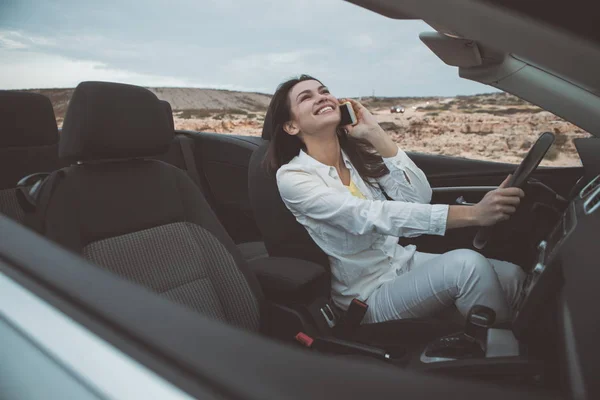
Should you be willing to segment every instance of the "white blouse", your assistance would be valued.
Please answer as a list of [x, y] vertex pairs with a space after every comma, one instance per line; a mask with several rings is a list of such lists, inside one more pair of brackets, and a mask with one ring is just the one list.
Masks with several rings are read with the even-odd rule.
[[[361, 199], [351, 194], [348, 188], [343, 184], [334, 167], [322, 164], [303, 151], [277, 171], [277, 183], [281, 197], [289, 210], [306, 229], [314, 241], [329, 257], [332, 274], [332, 299], [340, 307], [346, 310], [354, 297], [366, 301], [376, 288], [400, 274], [417, 249], [413, 244], [405, 247], [398, 244], [398, 237], [414, 237], [423, 234], [445, 235], [448, 205], [430, 205], [432, 191], [426, 176], [402, 150], [398, 149], [397, 156], [382, 159], [391, 172], [373, 182], [376, 187], [366, 184], [354, 168], [346, 154], [342, 151], [343, 160], [351, 175], [351, 179], [367, 199]], [[383, 189], [393, 201], [387, 201], [379, 187]]]

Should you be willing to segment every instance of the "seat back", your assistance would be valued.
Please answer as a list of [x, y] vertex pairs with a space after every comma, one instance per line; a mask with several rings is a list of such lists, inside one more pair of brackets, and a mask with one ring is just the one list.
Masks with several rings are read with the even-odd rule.
[[15, 189], [19, 180], [28, 175], [38, 172], [50, 172], [60, 167], [60, 163], [58, 159], [58, 131], [54, 112], [50, 100], [45, 96], [34, 93], [7, 91], [0, 91], [0, 212], [19, 222], [23, 222], [24, 214], [17, 200]]
[[[270, 142], [265, 140], [253, 154], [249, 166], [249, 192], [251, 204], [253, 209], [257, 224], [262, 234], [267, 250], [271, 256], [296, 258], [317, 263], [325, 267], [329, 272], [329, 261], [327, 256], [312, 239], [304, 227], [299, 223], [291, 212], [287, 209], [280, 196], [275, 177], [269, 174], [265, 168], [263, 162]], [[263, 132], [263, 138], [268, 127], [266, 123]]]
[[[185, 171], [188, 175], [200, 189], [213, 211], [218, 212], [217, 203], [214, 198], [205, 175], [202, 172], [202, 161], [197, 159], [200, 152], [196, 151], [197, 141], [193, 138], [184, 134], [176, 133], [167, 152], [155, 158], [175, 166]], [[261, 241], [238, 243], [237, 246], [245, 260], [249, 261], [268, 256], [264, 243]], [[171, 129], [175, 128], [172, 108], [167, 101], [161, 100], [161, 103], [166, 113]], [[235, 233], [229, 230], [230, 236], [235, 237]]]
[[162, 105], [152, 92], [137, 86], [100, 82], [83, 82], [76, 89], [70, 102], [59, 144], [59, 156], [72, 165], [61, 170], [61, 175], [50, 188], [46, 182], [41, 190], [40, 198], [49, 193], [44, 215], [44, 235], [109, 270], [201, 313], [249, 330], [258, 330], [261, 315], [262, 295], [255, 277], [247, 271], [245, 261], [209, 206], [200, 190], [185, 172], [176, 167], [151, 158], [164, 153], [174, 137]]

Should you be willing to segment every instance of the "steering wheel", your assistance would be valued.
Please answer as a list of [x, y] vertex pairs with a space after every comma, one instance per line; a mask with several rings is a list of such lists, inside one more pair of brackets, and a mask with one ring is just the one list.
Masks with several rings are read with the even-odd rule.
[[[549, 132], [543, 132], [512, 175], [507, 187], [517, 187], [522, 189], [530, 177], [542, 160], [551, 146], [554, 142], [555, 138], [553, 134]], [[484, 248], [492, 235], [495, 226], [487, 226], [480, 228], [473, 241], [473, 246], [480, 250]]]

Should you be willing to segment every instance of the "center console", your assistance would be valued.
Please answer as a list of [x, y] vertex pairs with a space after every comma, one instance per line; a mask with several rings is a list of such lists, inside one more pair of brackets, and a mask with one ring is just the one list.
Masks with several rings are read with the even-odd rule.
[[495, 312], [488, 307], [475, 305], [470, 311], [467, 317], [464, 330], [459, 332], [436, 339], [412, 354], [407, 365], [408, 368], [429, 372], [436, 372], [464, 377], [473, 377], [490, 379], [515, 380], [531, 379], [542, 373], [542, 364], [538, 361], [530, 359], [513, 333], [511, 329], [494, 327], [495, 319]]

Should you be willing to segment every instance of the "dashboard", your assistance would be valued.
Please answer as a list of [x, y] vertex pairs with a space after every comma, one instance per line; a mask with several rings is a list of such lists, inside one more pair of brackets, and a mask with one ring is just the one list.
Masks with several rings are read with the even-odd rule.
[[[591, 249], [579, 238], [597, 233], [600, 226], [600, 174], [588, 183], [574, 196], [557, 223], [544, 240], [537, 245], [537, 260], [535, 264], [524, 283], [522, 295], [513, 324], [514, 333], [520, 340], [526, 340], [532, 328], [537, 322], [543, 306], [553, 304], [557, 299], [565, 279], [564, 269], [579, 268], [578, 258], [584, 254], [588, 255], [597, 249]], [[600, 247], [600, 241], [597, 246]]]
[[557, 223], [544, 240], [537, 245], [537, 259], [523, 286], [522, 296], [518, 307], [518, 311], [513, 322], [513, 330], [516, 337], [525, 342], [532, 342], [532, 332], [537, 328], [539, 334], [539, 323], [545, 309], [553, 309], [559, 299], [562, 288], [564, 284], [566, 272], [578, 273], [583, 264], [581, 259], [589, 257], [600, 249], [600, 242], [595, 246], [582, 239], [597, 235], [600, 225], [600, 174], [586, 184], [573, 198]]

